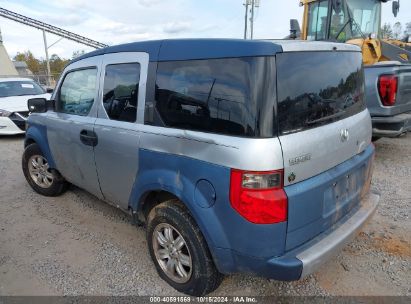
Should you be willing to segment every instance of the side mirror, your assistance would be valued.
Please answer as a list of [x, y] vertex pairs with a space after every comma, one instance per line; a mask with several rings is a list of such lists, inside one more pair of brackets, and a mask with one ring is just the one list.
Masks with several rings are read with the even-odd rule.
[[48, 102], [45, 98], [32, 98], [34, 99], [29, 99], [27, 103], [29, 112], [36, 113], [42, 113], [47, 112], [49, 103]]
[[52, 94], [54, 90], [51, 88], [46, 88], [46, 93], [48, 93]]
[[291, 19], [290, 22], [290, 39], [296, 39], [301, 36], [301, 31], [300, 26], [298, 20], [294, 19]]
[[397, 17], [400, 7], [399, 1], [393, 1], [392, 6], [392, 10], [395, 17]]

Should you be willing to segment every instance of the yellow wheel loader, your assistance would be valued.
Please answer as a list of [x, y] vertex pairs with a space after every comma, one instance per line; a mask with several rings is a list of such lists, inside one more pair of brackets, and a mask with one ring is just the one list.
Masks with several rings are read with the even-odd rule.
[[373, 122], [373, 135], [375, 139], [382, 137], [394, 137], [399, 136], [411, 130], [411, 44], [408, 36], [404, 41], [392, 39], [382, 39], [381, 34], [381, 17], [382, 5], [387, 5], [391, 3], [394, 16], [397, 16], [400, 9], [400, 1], [378, 0], [301, 0], [299, 5], [304, 7], [304, 15], [301, 29], [297, 20], [291, 20], [290, 39], [296, 39], [320, 41], [331, 41], [358, 45], [362, 50], [365, 68], [367, 105], [371, 114]]

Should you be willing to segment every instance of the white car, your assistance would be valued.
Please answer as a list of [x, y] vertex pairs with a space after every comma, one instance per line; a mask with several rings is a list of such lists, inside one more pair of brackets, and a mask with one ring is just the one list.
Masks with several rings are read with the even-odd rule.
[[25, 133], [25, 122], [28, 116], [27, 100], [31, 98], [44, 98], [49, 99], [51, 95], [46, 92], [43, 88], [31, 79], [25, 78], [0, 78], [0, 135], [11, 135]]

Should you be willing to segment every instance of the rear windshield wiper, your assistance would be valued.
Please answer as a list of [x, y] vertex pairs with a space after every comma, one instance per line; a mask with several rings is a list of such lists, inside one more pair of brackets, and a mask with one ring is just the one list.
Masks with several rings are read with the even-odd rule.
[[323, 122], [329, 120], [333, 118], [337, 118], [341, 116], [347, 112], [343, 110], [343, 111], [338, 112], [332, 115], [331, 115], [314, 120], [305, 122], [306, 125], [310, 125]]

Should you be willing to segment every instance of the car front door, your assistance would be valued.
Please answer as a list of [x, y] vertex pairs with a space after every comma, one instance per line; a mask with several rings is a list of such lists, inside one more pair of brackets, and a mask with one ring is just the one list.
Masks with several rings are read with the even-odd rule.
[[99, 84], [102, 55], [85, 59], [72, 64], [66, 69], [57, 87], [58, 88], [54, 95], [55, 105], [55, 111], [48, 114], [48, 119], [47, 130], [49, 145], [57, 168], [66, 180], [86, 190], [100, 198], [103, 198], [100, 189], [94, 158], [94, 148], [98, 143], [98, 139], [95, 135], [94, 130], [94, 124], [97, 114], [96, 100], [98, 100], [99, 90]]
[[148, 53], [124, 53], [120, 54], [104, 54], [100, 84], [102, 93], [99, 100], [98, 115], [94, 126], [94, 130], [99, 140], [98, 145], [94, 148], [96, 165], [100, 183], [101, 190], [106, 200], [126, 210], [134, 182], [136, 178], [138, 167], [138, 154], [140, 134], [139, 127], [143, 122], [143, 110], [146, 92], [147, 73], [149, 58]]

